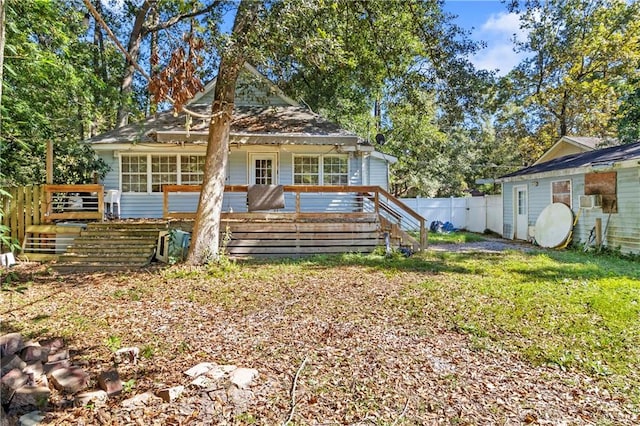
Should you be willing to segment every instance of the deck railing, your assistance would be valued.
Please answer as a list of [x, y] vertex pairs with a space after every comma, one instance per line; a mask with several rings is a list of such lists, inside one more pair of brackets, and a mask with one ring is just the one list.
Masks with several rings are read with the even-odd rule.
[[50, 185], [44, 185], [44, 195], [45, 201], [43, 217], [45, 222], [49, 222], [63, 220], [97, 220], [102, 221], [104, 218], [104, 186], [96, 184], [68, 185]]
[[[314, 216], [319, 217], [325, 216], [329, 219], [335, 215], [354, 217], [361, 215], [374, 213], [379, 216], [382, 222], [403, 231], [419, 233], [419, 244], [421, 248], [425, 248], [427, 243], [427, 233], [426, 220], [401, 201], [379, 186], [328, 186], [284, 185], [285, 208], [275, 210], [278, 214], [302, 217]], [[194, 219], [196, 211], [178, 211], [170, 209], [174, 204], [180, 206], [178, 194], [200, 192], [201, 185], [163, 185], [163, 218], [168, 219]], [[247, 199], [248, 185], [226, 185], [223, 203], [223, 217], [238, 217], [245, 214], [249, 217], [252, 213], [248, 212]]]

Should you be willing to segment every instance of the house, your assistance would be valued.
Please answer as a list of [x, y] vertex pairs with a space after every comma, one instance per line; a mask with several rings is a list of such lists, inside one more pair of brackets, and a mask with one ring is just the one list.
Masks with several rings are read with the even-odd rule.
[[564, 203], [570, 208], [576, 221], [573, 230], [573, 241], [587, 242], [597, 222], [601, 223], [603, 244], [626, 253], [640, 253], [640, 141], [632, 144], [609, 147], [566, 155], [545, 162], [541, 162], [496, 179], [502, 184], [504, 221], [503, 238], [527, 240], [534, 236], [536, 220], [544, 209], [552, 203]]
[[[377, 151], [371, 143], [325, 119], [289, 98], [247, 63], [238, 80], [234, 114], [231, 126], [230, 145], [226, 185], [300, 185], [337, 186], [371, 185], [387, 189], [389, 180], [389, 167], [397, 158]], [[163, 185], [199, 185], [202, 180], [209, 120], [167, 110], [141, 122], [110, 131], [87, 140], [97, 154], [112, 167], [103, 181], [105, 190], [120, 190], [120, 218], [163, 218]], [[188, 109], [205, 116], [210, 112], [215, 80], [186, 105]], [[196, 212], [198, 193], [173, 195], [171, 210]], [[226, 193], [223, 204], [223, 212], [247, 212], [246, 197]], [[285, 209], [291, 209], [296, 205], [294, 194], [285, 194]], [[333, 199], [326, 201], [326, 209], [342, 201]]]
[[597, 148], [603, 146], [605, 141], [601, 138], [593, 137], [563, 136], [538, 159], [534, 164], [538, 164], [568, 155], [592, 151]]

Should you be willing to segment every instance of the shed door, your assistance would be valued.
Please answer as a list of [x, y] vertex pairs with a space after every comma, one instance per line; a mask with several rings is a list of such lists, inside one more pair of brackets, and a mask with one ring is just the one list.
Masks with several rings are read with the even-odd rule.
[[528, 238], [528, 194], [526, 186], [518, 186], [514, 188], [514, 239], [525, 240]]
[[267, 184], [265, 185], [277, 184], [277, 153], [252, 153], [250, 156], [250, 169], [249, 184]]

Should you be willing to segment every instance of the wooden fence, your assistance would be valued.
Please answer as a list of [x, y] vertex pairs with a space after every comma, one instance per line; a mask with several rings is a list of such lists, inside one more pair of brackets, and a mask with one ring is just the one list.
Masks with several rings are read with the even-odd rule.
[[[24, 187], [2, 188], [9, 196], [4, 196], [0, 195], [0, 203], [3, 213], [2, 220], [2, 224], [8, 228], [8, 236], [17, 243], [21, 243], [24, 239], [26, 227], [33, 225], [40, 225], [43, 221], [43, 210], [42, 206], [45, 201], [44, 185], [33, 185]], [[9, 247], [1, 246], [2, 252], [8, 251]]]

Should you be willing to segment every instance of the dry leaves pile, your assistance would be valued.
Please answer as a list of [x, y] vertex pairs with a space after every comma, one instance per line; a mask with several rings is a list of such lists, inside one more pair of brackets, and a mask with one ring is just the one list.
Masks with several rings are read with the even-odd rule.
[[[148, 271], [117, 275], [98, 274], [74, 276], [31, 275], [33, 282], [23, 294], [3, 295], [3, 331], [18, 331], [37, 337], [63, 335], [76, 360], [86, 360], [87, 370], [95, 374], [110, 366], [111, 352], [103, 343], [116, 335], [124, 345], [146, 348], [148, 357], [119, 371], [123, 381], [134, 380], [131, 391], [111, 400], [105, 409], [67, 407], [62, 396], [46, 415], [51, 424], [284, 424], [293, 411], [291, 424], [374, 425], [454, 424], [459, 425], [530, 424], [636, 424], [640, 421], [631, 402], [610, 393], [588, 376], [546, 367], [534, 367], [503, 350], [475, 346], [469, 337], [430, 320], [429, 305], [417, 310], [411, 301], [416, 284], [427, 278], [424, 272], [385, 272], [358, 266], [318, 267], [303, 269], [248, 264], [215, 274], [180, 269]], [[261, 373], [244, 408], [189, 387], [179, 400], [171, 403], [155, 402], [134, 410], [123, 409], [121, 401], [134, 395], [164, 387], [188, 384], [183, 371], [202, 361], [256, 368]]]

